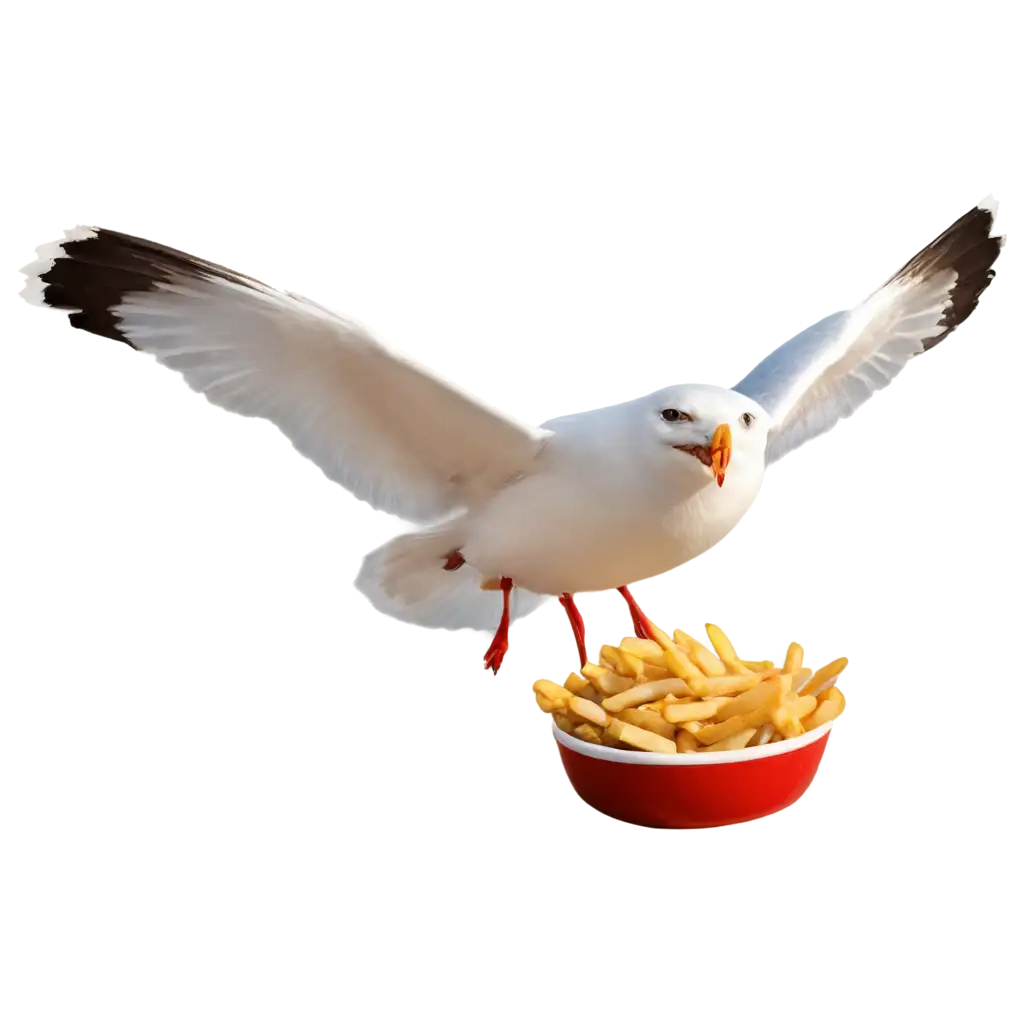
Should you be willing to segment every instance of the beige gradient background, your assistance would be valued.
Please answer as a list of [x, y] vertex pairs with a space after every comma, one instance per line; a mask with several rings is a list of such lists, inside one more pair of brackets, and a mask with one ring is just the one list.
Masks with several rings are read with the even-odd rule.
[[[0, 599], [5, 635], [0, 695], [0, 1021], [455, 1021], [721, 1020], [1015, 1020], [1021, 942], [1016, 903], [1021, 845], [1017, 836], [677, 836], [645, 841], [573, 807], [517, 684], [482, 679], [473, 646], [456, 638], [403, 636], [365, 618], [347, 601], [347, 562], [378, 526], [293, 467], [267, 434], [216, 420], [134, 362], [8, 312], [0, 328]], [[1018, 182], [1024, 147], [1005, 127], [1021, 96], [1020, 15], [996, 12], [811, 14], [536, 14], [220, 14], [67, 14], [0, 11], [3, 120], [5, 246], [11, 257], [55, 219], [373, 220], [516, 219], [941, 220], [977, 188]], [[687, 358], [745, 359], [793, 313], [844, 293], [871, 259], [833, 251], [822, 271], [807, 253], [719, 267], [719, 289], [688, 286], [698, 253], [666, 266], [642, 254], [609, 269], [531, 256], [515, 266], [418, 254], [395, 258], [226, 253], [320, 294], [335, 287], [402, 336], [532, 410], [556, 397], [508, 357], [509, 345], [601, 345], [604, 358], [571, 401], [617, 377], [635, 387], [684, 337]], [[853, 546], [890, 539], [894, 557], [922, 527], [937, 544], [957, 515], [982, 514], [991, 545], [904, 556], [919, 593], [949, 593], [964, 582], [1018, 601], [1017, 482], [1004, 473], [1000, 505], [941, 489], [943, 475], [965, 470], [950, 422], [951, 364], [936, 364], [915, 391], [921, 412], [903, 423], [904, 443], [871, 496], [897, 487], [916, 514], [849, 534]], [[988, 399], [1012, 391], [1012, 367], [973, 367], [967, 420], [1010, 438], [1022, 413]], [[828, 442], [845, 467], [863, 473], [901, 413], [880, 403], [879, 418]], [[398, 692], [409, 711], [400, 742], [388, 750], [364, 724], [382, 714], [384, 692]], [[882, 586], [893, 574], [858, 554], [831, 589]], [[612, 339], [632, 322], [650, 341], [649, 365], [616, 358]], [[743, 545], [801, 504], [785, 484]], [[467, 729], [469, 700], [496, 724], [486, 735]], [[778, 569], [767, 559], [758, 570], [767, 588]], [[699, 317], [673, 302], [675, 281]], [[805, 588], [822, 588], [807, 560]]]

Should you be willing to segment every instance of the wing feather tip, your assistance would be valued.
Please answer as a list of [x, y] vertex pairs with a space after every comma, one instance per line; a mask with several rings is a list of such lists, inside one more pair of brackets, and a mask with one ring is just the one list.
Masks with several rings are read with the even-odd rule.
[[64, 231], [64, 238], [44, 243], [35, 248], [36, 258], [20, 269], [20, 273], [25, 276], [26, 282], [19, 294], [28, 304], [48, 308], [57, 308], [48, 301], [46, 292], [48, 283], [42, 278], [51, 271], [58, 260], [66, 258], [67, 254], [64, 247], [67, 243], [87, 240], [96, 237], [99, 229], [85, 225], [78, 225]]

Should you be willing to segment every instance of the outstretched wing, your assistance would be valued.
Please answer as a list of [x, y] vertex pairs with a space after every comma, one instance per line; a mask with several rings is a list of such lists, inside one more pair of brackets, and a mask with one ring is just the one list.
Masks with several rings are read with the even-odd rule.
[[375, 507], [417, 522], [434, 520], [475, 502], [526, 470], [543, 445], [548, 432], [516, 421], [379, 341], [365, 327], [298, 296], [282, 292], [231, 270], [155, 243], [101, 228], [76, 228], [61, 241], [38, 249], [39, 260], [24, 269], [29, 279], [23, 294], [30, 302], [71, 311], [72, 326], [127, 343], [182, 374], [188, 384], [213, 403], [234, 412], [270, 420], [329, 477]]
[[733, 389], [758, 401], [773, 416], [774, 425], [768, 439], [767, 462], [771, 463], [814, 437], [831, 429], [840, 419], [849, 416], [875, 392], [888, 385], [912, 358], [934, 347], [969, 316], [994, 275], [992, 268], [1004, 239], [991, 236], [996, 204], [990, 200], [971, 210], [913, 258], [874, 294], [856, 308], [831, 315], [780, 346]]

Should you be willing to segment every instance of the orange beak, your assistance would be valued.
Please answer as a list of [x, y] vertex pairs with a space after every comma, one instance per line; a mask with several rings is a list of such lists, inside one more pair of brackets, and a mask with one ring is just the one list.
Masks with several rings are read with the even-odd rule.
[[713, 436], [710, 448], [711, 458], [711, 467], [719, 487], [723, 485], [726, 471], [731, 459], [732, 445], [731, 430], [728, 424], [723, 423], [717, 427]]

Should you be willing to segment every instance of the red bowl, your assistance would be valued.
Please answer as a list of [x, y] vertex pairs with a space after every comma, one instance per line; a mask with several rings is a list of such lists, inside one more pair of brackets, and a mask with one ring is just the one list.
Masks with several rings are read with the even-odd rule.
[[611, 748], [585, 742], [553, 726], [563, 766], [575, 791], [588, 804], [606, 815], [637, 825], [660, 828], [707, 828], [743, 822], [772, 814], [794, 803], [807, 789], [815, 775], [831, 730], [831, 721], [797, 738], [734, 751], [670, 755]]

